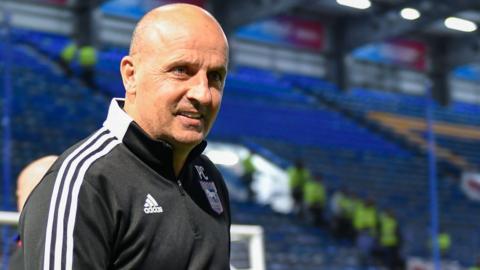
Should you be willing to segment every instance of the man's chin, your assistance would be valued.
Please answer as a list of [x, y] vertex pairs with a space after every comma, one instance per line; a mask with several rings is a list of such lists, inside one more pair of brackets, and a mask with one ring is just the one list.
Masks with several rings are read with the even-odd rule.
[[199, 144], [204, 140], [205, 136], [204, 134], [200, 132], [190, 131], [176, 137], [176, 143], [180, 146], [192, 148]]

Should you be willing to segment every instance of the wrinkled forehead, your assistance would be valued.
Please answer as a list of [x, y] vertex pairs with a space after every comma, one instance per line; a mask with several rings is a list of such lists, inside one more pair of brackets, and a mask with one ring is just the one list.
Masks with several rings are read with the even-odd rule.
[[171, 22], [154, 25], [145, 33], [142, 46], [139, 50], [143, 54], [147, 56], [152, 53], [159, 53], [176, 54], [181, 52], [194, 51], [209, 54], [213, 57], [222, 58], [223, 61], [228, 61], [228, 44], [224, 35], [220, 28], [206, 25], [193, 25], [175, 24]]

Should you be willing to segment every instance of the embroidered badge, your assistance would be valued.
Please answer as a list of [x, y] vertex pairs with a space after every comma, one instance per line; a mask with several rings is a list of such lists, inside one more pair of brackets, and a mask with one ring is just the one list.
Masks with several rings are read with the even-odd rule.
[[220, 199], [214, 182], [210, 180], [209, 179], [207, 175], [205, 174], [205, 170], [203, 166], [201, 166], [195, 165], [195, 167], [199, 176], [200, 180], [199, 181], [204, 191], [212, 209], [217, 213], [220, 214], [223, 212], [223, 207]]

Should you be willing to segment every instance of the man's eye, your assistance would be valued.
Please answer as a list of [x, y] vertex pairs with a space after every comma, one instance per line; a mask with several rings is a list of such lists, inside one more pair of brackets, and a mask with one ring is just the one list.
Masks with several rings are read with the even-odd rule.
[[172, 70], [172, 72], [179, 75], [183, 75], [187, 73], [187, 68], [183, 66], [178, 66], [180, 67], [174, 67]]
[[209, 81], [216, 82], [221, 82], [223, 78], [221, 74], [218, 72], [210, 72], [208, 75]]

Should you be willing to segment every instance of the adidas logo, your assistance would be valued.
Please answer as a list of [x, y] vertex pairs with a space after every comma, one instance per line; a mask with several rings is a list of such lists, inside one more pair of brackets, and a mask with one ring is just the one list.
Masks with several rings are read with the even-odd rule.
[[154, 198], [149, 194], [147, 194], [146, 200], [144, 206], [144, 211], [146, 214], [161, 213], [163, 212], [163, 208], [160, 206], [158, 204]]

